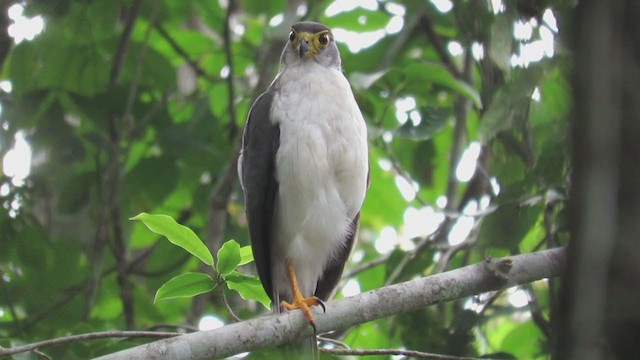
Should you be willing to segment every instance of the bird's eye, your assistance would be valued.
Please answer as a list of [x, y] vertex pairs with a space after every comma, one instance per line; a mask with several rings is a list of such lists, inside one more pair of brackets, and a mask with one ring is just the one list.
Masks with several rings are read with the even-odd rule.
[[289, 39], [292, 43], [295, 40], [296, 36], [295, 32], [293, 31], [291, 31], [289, 35]]
[[326, 33], [324, 34], [322, 34], [319, 38], [319, 43], [323, 46], [325, 46], [329, 44], [330, 38], [328, 34]]

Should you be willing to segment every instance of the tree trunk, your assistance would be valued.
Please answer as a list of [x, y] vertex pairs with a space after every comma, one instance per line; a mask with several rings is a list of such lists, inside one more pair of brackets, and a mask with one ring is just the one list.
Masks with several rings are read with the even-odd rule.
[[573, 163], [570, 228], [572, 233], [569, 264], [564, 281], [557, 359], [640, 359], [640, 115], [640, 3], [636, 0], [618, 0], [614, 1], [581, 1], [576, 12], [574, 32], [575, 55], [573, 133]]

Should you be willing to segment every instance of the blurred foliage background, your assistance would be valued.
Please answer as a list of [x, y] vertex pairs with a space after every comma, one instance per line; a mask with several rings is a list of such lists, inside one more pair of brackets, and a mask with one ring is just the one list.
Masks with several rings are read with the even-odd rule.
[[[571, 96], [567, 78], [572, 60], [563, 43], [572, 2], [560, 0], [470, 1], [212, 0], [5, 0], [0, 3], [0, 156], [4, 160], [0, 180], [0, 346], [7, 347], [71, 334], [119, 329], [194, 331], [233, 322], [218, 291], [193, 298], [152, 302], [157, 288], [173, 276], [198, 269], [198, 262], [129, 218], [141, 212], [170, 215], [199, 234], [214, 253], [229, 238], [248, 246], [248, 236], [235, 164], [242, 128], [250, 105], [276, 75], [279, 56], [291, 24], [303, 18], [320, 21], [334, 29], [346, 72], [369, 127], [371, 185], [363, 211], [359, 243], [349, 262], [339, 297], [481, 261], [487, 256], [507, 256], [566, 244], [565, 205], [568, 189], [568, 113]], [[400, 348], [463, 356], [490, 355], [522, 359], [547, 358], [554, 344], [557, 285], [551, 280], [475, 297], [361, 325], [336, 335], [353, 348]], [[100, 340], [56, 347], [44, 352], [55, 358], [86, 358], [133, 346], [137, 341]], [[229, 292], [230, 307], [242, 318], [252, 318], [266, 310]], [[17, 33], [40, 26], [42, 31], [22, 39]], [[33, 353], [14, 358], [36, 358]]]

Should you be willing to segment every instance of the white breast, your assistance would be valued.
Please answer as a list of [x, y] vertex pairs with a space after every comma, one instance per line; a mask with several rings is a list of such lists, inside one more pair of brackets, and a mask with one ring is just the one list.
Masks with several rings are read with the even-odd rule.
[[[344, 242], [352, 220], [362, 205], [365, 196], [368, 166], [366, 126], [347, 80], [340, 71], [328, 69], [309, 61], [306, 65], [291, 68], [279, 75], [278, 83], [288, 85], [279, 89], [273, 100], [271, 119], [280, 126], [280, 144], [276, 157], [276, 175], [279, 185], [279, 191], [276, 203], [276, 223], [274, 237], [275, 243], [273, 256], [277, 259], [289, 258], [293, 262], [300, 287], [304, 296], [311, 296], [315, 290], [315, 286], [324, 269]], [[274, 287], [281, 293], [288, 294], [288, 284], [283, 263], [273, 264]]]

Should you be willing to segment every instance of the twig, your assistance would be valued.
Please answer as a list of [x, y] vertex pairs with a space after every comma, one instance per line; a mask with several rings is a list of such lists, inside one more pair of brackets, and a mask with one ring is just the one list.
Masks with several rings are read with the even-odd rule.
[[[111, 205], [114, 199], [111, 194], [105, 194], [102, 182], [109, 185], [116, 177], [115, 170], [118, 166], [114, 165], [119, 160], [119, 155], [114, 146], [112, 146], [109, 165], [104, 173], [106, 174], [104, 181], [101, 177], [100, 155], [96, 155], [96, 170], [99, 197], [104, 205], [99, 211], [99, 219], [93, 245], [88, 254], [92, 268], [89, 280], [85, 283], [86, 297], [84, 309], [84, 315], [86, 319], [89, 316], [97, 290], [104, 258], [104, 249], [108, 244], [108, 231], [109, 217], [112, 206]], [[109, 86], [113, 86], [117, 83], [123, 67], [128, 52], [131, 39], [131, 34], [142, 3], [142, 0], [136, 0], [126, 14], [125, 24], [114, 58], [109, 77]], [[118, 146], [120, 138], [119, 133], [120, 124], [116, 120], [115, 116], [111, 115], [108, 118], [109, 139], [112, 145], [117, 142]], [[110, 187], [110, 191], [114, 187]]]
[[348, 272], [343, 275], [343, 279], [348, 279], [354, 277], [360, 273], [387, 262], [391, 256], [391, 253], [389, 253], [362, 264], [352, 269]]
[[105, 332], [98, 332], [75, 335], [43, 341], [25, 345], [9, 348], [0, 348], [0, 356], [11, 355], [29, 351], [37, 350], [59, 345], [95, 339], [114, 338], [137, 338], [141, 337], [152, 338], [164, 338], [177, 336], [182, 334], [174, 332], [160, 332], [138, 331], [107, 331]]
[[161, 25], [156, 23], [154, 26], [158, 32], [178, 55], [183, 58], [186, 62], [195, 72], [199, 76], [211, 82], [216, 82], [220, 79], [208, 73], [203, 69], [199, 65], [197, 62], [190, 58], [189, 54], [179, 45]]
[[[457, 198], [458, 192], [458, 183], [456, 175], [457, 166], [461, 158], [467, 131], [466, 124], [469, 108], [470, 100], [464, 98], [460, 95], [458, 95], [454, 105], [455, 119], [451, 149], [449, 155], [449, 171], [446, 191], [447, 203], [446, 210], [452, 211], [465, 204], [458, 204]], [[470, 51], [465, 52], [465, 75], [469, 72], [472, 65]]]
[[185, 251], [178, 260], [162, 268], [156, 270], [150, 271], [141, 269], [137, 269], [133, 267], [129, 266], [129, 273], [133, 275], [137, 275], [145, 277], [157, 277], [165, 275], [177, 269], [183, 265], [192, 258], [192, 255]]
[[76, 295], [80, 294], [86, 285], [89, 280], [87, 280], [81, 283], [73, 285], [61, 291], [62, 297], [40, 312], [31, 317], [30, 318], [29, 322], [25, 322], [24, 326], [24, 330], [28, 332], [32, 327], [40, 323], [44, 319], [51, 315], [59, 313], [57, 310], [75, 298]]
[[[122, 178], [121, 169], [116, 170], [118, 177], [114, 180], [111, 195], [114, 200], [110, 207], [110, 219], [114, 244], [114, 255], [116, 259], [117, 278], [117, 282], [119, 286], [125, 320], [125, 325], [127, 329], [133, 329], [135, 324], [135, 312], [132, 285], [129, 276], [126, 251], [126, 245], [124, 240], [124, 236], [122, 228], [122, 221], [120, 203], [120, 194], [122, 183]], [[113, 167], [119, 167], [119, 165], [114, 163]]]
[[[133, 107], [138, 93], [138, 89], [141, 76], [144, 69], [144, 62], [148, 49], [148, 44], [152, 30], [152, 25], [148, 25], [144, 35], [143, 43], [138, 55], [135, 72], [130, 84], [125, 110], [122, 117], [123, 128], [129, 137], [131, 129], [133, 129], [132, 118]], [[151, 15], [149, 20], [151, 24], [155, 23], [158, 11], [158, 2], [153, 2]], [[127, 146], [131, 146], [130, 142]]]
[[237, 316], [232, 309], [229, 304], [226, 297], [225, 287], [224, 284], [221, 284], [220, 289], [221, 296], [223, 303], [229, 314], [232, 319], [236, 322], [240, 322], [243, 320]]
[[[389, 159], [393, 168], [397, 174], [404, 178], [409, 184], [413, 185], [413, 178], [410, 173], [405, 170], [400, 163], [400, 162], [387, 142], [381, 141], [382, 147]], [[420, 205], [425, 206], [429, 206], [435, 209], [439, 208], [438, 207], [428, 203], [421, 197], [418, 191], [415, 191], [415, 199]]]
[[234, 80], [234, 61], [232, 47], [232, 42], [230, 24], [231, 18], [236, 8], [236, 4], [234, 0], [229, 0], [224, 21], [223, 36], [223, 40], [224, 48], [228, 70], [228, 75], [226, 78], [228, 97], [229, 131], [229, 138], [234, 139], [238, 132], [238, 126], [236, 122], [235, 97]]
[[339, 346], [344, 349], [350, 349], [349, 345], [345, 343], [335, 339], [327, 337], [319, 336], [317, 336], [317, 340], [321, 342], [325, 342], [333, 344]]
[[46, 360], [52, 360], [52, 358], [42, 352], [38, 350], [32, 350], [32, 352], [36, 354], [39, 358]]
[[[85, 293], [84, 306], [82, 317], [85, 321], [89, 320], [102, 276], [103, 272], [105, 253], [105, 249], [108, 243], [107, 218], [107, 206], [101, 206], [97, 211], [98, 215], [96, 223], [97, 224], [92, 244], [87, 250], [87, 256], [89, 260], [90, 268], [90, 272], [87, 279], [83, 285]], [[95, 164], [94, 180], [96, 184], [96, 193], [101, 205], [105, 203], [105, 195], [103, 174], [107, 171], [103, 168], [102, 151], [96, 151], [93, 157]], [[48, 310], [53, 310], [65, 304], [66, 300], [62, 300], [43, 311], [41, 316], [33, 316], [33, 324], [39, 323], [40, 318], [44, 318], [48, 315], [57, 312]], [[75, 293], [66, 297], [69, 301], [75, 297]], [[68, 287], [65, 292], [70, 289]]]
[[492, 358], [483, 357], [482, 359], [473, 357], [462, 357], [438, 354], [421, 352], [419, 351], [396, 349], [334, 349], [320, 348], [320, 351], [326, 353], [336, 355], [366, 356], [375, 355], [386, 355], [407, 356], [424, 359], [447, 360], [484, 360]]
[[389, 68], [394, 64], [395, 60], [403, 54], [403, 50], [408, 42], [413, 38], [414, 31], [419, 24], [424, 11], [417, 12], [411, 12], [408, 16], [402, 31], [393, 37], [395, 37], [394, 41], [390, 44], [383, 57], [379, 62], [378, 69], [381, 70]]
[[[115, 114], [111, 114], [108, 119], [110, 148], [109, 161], [105, 176], [106, 192], [102, 200], [106, 206], [106, 216], [100, 226], [107, 226], [113, 245], [113, 252], [116, 260], [117, 280], [119, 286], [126, 326], [129, 330], [133, 328], [135, 320], [132, 285], [128, 277], [127, 266], [126, 245], [124, 239], [121, 211], [121, 193], [124, 180], [124, 175], [122, 171], [122, 155], [121, 142], [123, 138], [123, 122], [118, 120]], [[128, 12], [123, 33], [120, 40], [114, 63], [111, 70], [109, 85], [112, 86], [116, 84], [126, 58], [131, 40], [131, 33], [141, 7], [142, 0], [136, 0]]]
[[186, 332], [194, 332], [199, 331], [199, 328], [197, 327], [186, 324], [167, 324], [162, 323], [158, 324], [155, 324], [147, 328], [146, 331], [151, 331], [155, 332], [160, 329], [174, 329], [183, 330]]
[[493, 304], [504, 292], [504, 290], [499, 290], [494, 293], [490, 296], [488, 300], [484, 301], [484, 304], [482, 304], [482, 308], [477, 312], [479, 317], [480, 316], [481, 316], [485, 314], [485, 313]]
[[419, 23], [423, 30], [439, 55], [443, 63], [454, 76], [459, 79], [462, 79], [462, 75], [458, 69], [455, 66], [449, 54], [445, 48], [442, 41], [441, 37], [436, 33], [433, 27], [433, 23], [426, 13], [422, 13]]
[[385, 281], [384, 286], [390, 285], [394, 283], [400, 275], [409, 261], [413, 259], [427, 244], [429, 237], [425, 237], [420, 241], [412, 251], [406, 253]]
[[120, 74], [129, 48], [133, 26], [137, 17], [143, 0], [136, 0], [128, 12], [124, 29], [119, 41], [114, 63], [110, 71], [109, 82], [110, 85], [116, 84]]
[[[550, 331], [549, 322], [542, 313], [541, 308], [537, 300], [536, 294], [531, 284], [525, 284], [523, 286], [529, 296], [528, 303], [529, 310], [531, 314], [533, 321], [549, 340], [550, 337]], [[549, 293], [553, 289], [549, 288]]]
[[8, 9], [12, 4], [11, 2], [3, 1], [0, 10], [0, 30], [0, 49], [0, 69], [8, 56], [10, 52], [11, 46], [13, 42], [9, 34], [8, 29], [11, 23], [11, 19], [9, 17]]
[[445, 271], [449, 262], [454, 256], [456, 254], [460, 251], [468, 248], [472, 243], [465, 241], [461, 243], [454, 246], [450, 246], [446, 251], [445, 250], [438, 261], [438, 264], [436, 268], [436, 273], [439, 273]]

